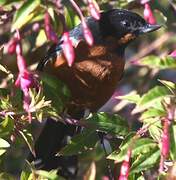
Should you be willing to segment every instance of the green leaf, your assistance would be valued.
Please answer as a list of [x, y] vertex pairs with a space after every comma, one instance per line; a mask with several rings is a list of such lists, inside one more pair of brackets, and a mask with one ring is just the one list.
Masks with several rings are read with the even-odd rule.
[[140, 96], [135, 92], [137, 91], [133, 91], [131, 92], [126, 95], [122, 96], [118, 96], [117, 98], [123, 100], [127, 100], [128, 102], [137, 104], [139, 102], [140, 98]]
[[68, 145], [67, 145], [57, 154], [60, 155], [67, 155], [65, 156], [71, 155], [83, 153], [83, 152], [88, 151], [93, 149], [97, 141], [99, 140], [95, 131], [96, 130], [85, 130], [84, 132], [73, 137]]
[[3, 97], [7, 96], [10, 92], [9, 90], [4, 88], [0, 88], [0, 97]]
[[154, 15], [156, 19], [157, 24], [164, 25], [162, 24], [166, 24], [167, 20], [167, 17], [163, 15], [164, 14], [160, 11], [156, 9], [154, 11]]
[[12, 119], [8, 116], [7, 116], [1, 121], [0, 126], [0, 137], [3, 137], [8, 135], [11, 134], [11, 133], [14, 128], [14, 120]]
[[119, 162], [123, 161], [127, 152], [127, 151], [129, 147], [132, 143], [131, 144], [133, 137], [137, 134], [134, 132], [130, 132], [125, 138], [122, 142], [122, 144], [120, 145], [118, 150], [116, 150], [110, 154], [107, 158], [107, 159], [116, 160]]
[[0, 139], [0, 156], [6, 152], [7, 148], [11, 147], [10, 146], [10, 144], [5, 140], [1, 138]]
[[164, 86], [165, 84], [165, 88], [166, 87], [174, 94], [176, 94], [176, 83], [170, 82], [172, 81], [163, 80], [159, 80]]
[[34, 151], [34, 140], [32, 134], [30, 132], [29, 133], [27, 129], [22, 129], [24, 130], [19, 130], [19, 132], [22, 137], [28, 146], [31, 152], [33, 153]]
[[146, 170], [154, 166], [158, 163], [160, 156], [160, 149], [159, 151], [158, 147], [156, 147], [152, 149], [151, 150], [146, 152], [147, 153], [142, 154], [136, 158], [136, 159], [132, 165], [130, 169], [130, 174], [134, 173], [138, 173], [142, 171]]
[[157, 86], [151, 89], [145, 94], [142, 96], [139, 102], [135, 108], [132, 113], [137, 113], [145, 110], [146, 109], [153, 107], [152, 108], [160, 109], [161, 107], [161, 102], [167, 95], [171, 95], [170, 91], [165, 87], [163, 86]]
[[171, 141], [170, 146], [171, 146], [170, 149], [170, 155], [172, 160], [175, 161], [176, 159], [176, 124], [173, 124], [170, 128], [170, 143]]
[[153, 69], [176, 69], [176, 60], [170, 56], [165, 57], [161, 58], [160, 57], [151, 55], [152, 56], [147, 56], [143, 58], [139, 61], [138, 62], [139, 65], [142, 65], [147, 66]]
[[0, 179], [3, 180], [14, 180], [14, 176], [10, 175], [9, 173], [3, 172], [1, 173], [0, 174]]
[[30, 21], [34, 16], [35, 14], [33, 13], [36, 8], [39, 7], [39, 6], [41, 2], [40, 0], [28, 0], [26, 1], [25, 1], [21, 7], [17, 10], [14, 16], [13, 24], [12, 27], [12, 31], [16, 30], [14, 29], [19, 29], [24, 25]]
[[63, 180], [65, 179], [57, 175], [57, 171], [59, 170], [44, 171], [45, 170], [38, 170], [34, 172], [39, 175], [39, 179], [47, 178], [47, 180]]
[[52, 101], [52, 105], [58, 112], [58, 113], [63, 111], [64, 106], [67, 101], [68, 101], [70, 96], [70, 92], [64, 83], [63, 83], [56, 78], [45, 73], [44, 75], [44, 73], [40, 76], [43, 83], [43, 87], [44, 95], [46, 96], [47, 100], [51, 100]]
[[7, 1], [8, 0], [0, 0], [0, 5], [4, 5]]
[[7, 70], [7, 68], [0, 64], [0, 71], [5, 72], [3, 73], [9, 74], [11, 72]]
[[38, 47], [39, 47], [43, 45], [47, 40], [47, 39], [44, 29], [41, 29], [38, 34], [36, 40], [35, 44], [37, 48]]
[[159, 142], [161, 137], [162, 129], [162, 127], [160, 117], [155, 117], [157, 118], [148, 118], [144, 120], [143, 119], [144, 125], [148, 125], [148, 130], [150, 134], [151, 137], [157, 142]]
[[64, 11], [65, 9], [65, 17], [66, 23], [69, 29], [72, 29], [73, 28], [80, 23], [80, 20], [78, 16], [74, 13], [73, 9], [69, 7], [65, 7]]
[[20, 176], [20, 180], [29, 180], [29, 177], [31, 173], [27, 171], [22, 171]]
[[89, 127], [93, 128], [97, 130], [104, 131], [111, 134], [120, 136], [124, 136], [127, 135], [129, 130], [127, 120], [124, 119], [120, 116], [116, 114], [111, 114], [103, 112], [98, 112], [100, 113], [95, 113], [93, 114], [85, 120], [83, 120], [79, 121]]
[[108, 157], [108, 159], [117, 160], [119, 162], [123, 161], [127, 152], [128, 148], [132, 147], [132, 155], [130, 156], [135, 157], [145, 153], [149, 152], [153, 149], [158, 146], [152, 139], [146, 138], [142, 138], [134, 140], [133, 140], [131, 136], [130, 140], [128, 136], [128, 138], [129, 140], [126, 142], [127, 143], [122, 145], [124, 146], [120, 146], [120, 153], [119, 151], [115, 151], [111, 153]]
[[142, 113], [141, 118], [140, 116], [140, 120], [143, 120], [148, 118], [157, 117], [162, 117], [166, 115], [167, 114], [164, 110], [152, 108], [149, 109]]

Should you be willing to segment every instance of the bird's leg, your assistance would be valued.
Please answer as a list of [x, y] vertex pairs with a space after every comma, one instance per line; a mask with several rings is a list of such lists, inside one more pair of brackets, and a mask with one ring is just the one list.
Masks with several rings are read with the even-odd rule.
[[[100, 143], [104, 151], [106, 158], [108, 155], [108, 153], [106, 149], [106, 144], [105, 146], [104, 139], [105, 141], [104, 136], [107, 135], [103, 132], [98, 131], [97, 134], [100, 139]], [[113, 176], [111, 167], [109, 162], [107, 159], [106, 163], [107, 161], [107, 167], [110, 180], [113, 180], [114, 179]]]

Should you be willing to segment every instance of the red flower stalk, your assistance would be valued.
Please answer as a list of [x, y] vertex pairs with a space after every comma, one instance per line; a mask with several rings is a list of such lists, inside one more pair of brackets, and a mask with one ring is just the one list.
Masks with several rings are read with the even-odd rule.
[[91, 0], [88, 0], [89, 11], [90, 11], [91, 16], [97, 20], [101, 19], [100, 18], [100, 14], [99, 10], [98, 5], [95, 1]]
[[75, 2], [74, 0], [70, 0], [70, 1], [75, 9], [79, 15], [82, 23], [83, 32], [85, 40], [87, 41], [88, 45], [92, 46], [93, 44], [93, 40], [94, 42], [92, 34], [90, 30], [85, 21], [85, 19], [79, 7]]
[[126, 155], [125, 159], [122, 164], [121, 166], [119, 180], [128, 180], [129, 172], [130, 168], [130, 164], [131, 152], [132, 154], [131, 148], [129, 148]]
[[51, 18], [47, 10], [45, 13], [44, 21], [45, 27], [45, 33], [48, 39], [49, 40], [50, 40], [57, 44], [58, 42], [58, 38], [51, 25]]
[[82, 24], [84, 37], [89, 46], [92, 46], [94, 42], [94, 40], [91, 32], [85, 21], [82, 21]]
[[14, 36], [7, 44], [7, 52], [10, 54], [14, 54], [16, 49], [17, 40]]
[[64, 32], [63, 37], [62, 35], [63, 39], [63, 51], [67, 61], [68, 65], [71, 67], [74, 61], [75, 57], [74, 49], [72, 45], [72, 41], [70, 39], [69, 34], [68, 32]]
[[154, 16], [149, 3], [145, 3], [144, 6], [144, 19], [150, 24], [156, 24], [156, 20]]
[[175, 58], [176, 58], [176, 50], [173, 51], [173, 52], [168, 55], [172, 57]]
[[169, 153], [170, 143], [170, 137], [169, 132], [170, 122], [168, 118], [165, 118], [163, 124], [163, 128], [161, 143], [161, 153], [164, 158], [167, 158]]

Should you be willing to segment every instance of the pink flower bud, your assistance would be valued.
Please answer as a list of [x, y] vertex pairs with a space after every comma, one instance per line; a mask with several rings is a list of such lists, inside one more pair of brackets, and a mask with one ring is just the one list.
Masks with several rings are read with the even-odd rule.
[[10, 140], [14, 143], [16, 139], [15, 133], [14, 135], [13, 133], [10, 137]]
[[84, 22], [82, 22], [83, 30], [84, 37], [89, 46], [92, 46], [94, 42], [94, 40], [91, 32], [86, 23], [87, 22], [82, 21]]
[[98, 7], [97, 9], [98, 5], [94, 4], [96, 3], [91, 0], [88, 1], [89, 9], [89, 10], [91, 14], [91, 16], [97, 20], [101, 19], [100, 18], [100, 13]]
[[156, 20], [154, 16], [150, 6], [149, 3], [145, 3], [144, 8], [144, 19], [150, 24], [156, 24]]
[[49, 11], [46, 11], [44, 20], [45, 28], [45, 33], [48, 39], [52, 41], [56, 44], [58, 43], [58, 38], [56, 34], [53, 30], [51, 24], [51, 18], [48, 12]]
[[173, 51], [173, 52], [168, 55], [172, 57], [175, 58], [176, 58], [176, 50]]
[[20, 72], [21, 72], [25, 71], [27, 66], [26, 63], [26, 62], [23, 56], [21, 55], [17, 55], [17, 64], [19, 71]]
[[74, 61], [75, 57], [74, 49], [72, 45], [72, 43], [69, 37], [69, 33], [68, 32], [64, 32], [63, 37], [63, 51], [67, 61], [68, 65], [71, 67]]
[[32, 27], [32, 29], [34, 32], [38, 32], [40, 28], [40, 24], [38, 23], [34, 23]]
[[119, 180], [128, 180], [130, 165], [131, 151], [131, 149], [128, 149], [125, 159], [122, 164], [121, 166]]
[[17, 39], [15, 38], [13, 38], [8, 42], [7, 47], [7, 52], [10, 54], [14, 54], [16, 49]]

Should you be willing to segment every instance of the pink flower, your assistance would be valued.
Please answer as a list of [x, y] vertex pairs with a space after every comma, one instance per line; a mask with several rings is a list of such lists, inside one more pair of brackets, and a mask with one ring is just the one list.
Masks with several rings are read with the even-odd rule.
[[85, 21], [82, 21], [82, 24], [84, 37], [89, 46], [92, 46], [94, 42], [94, 40], [91, 32]]
[[150, 24], [156, 24], [156, 20], [154, 16], [150, 6], [149, 3], [145, 3], [144, 6], [144, 19]]
[[176, 58], [176, 50], [173, 51], [173, 52], [168, 55], [172, 57], [175, 58]]
[[151, 0], [141, 0], [140, 3], [143, 4], [147, 3]]
[[44, 21], [45, 27], [45, 33], [48, 39], [52, 41], [56, 44], [58, 43], [58, 38], [56, 34], [53, 30], [52, 26], [51, 25], [51, 18], [47, 10], [45, 13]]
[[100, 14], [99, 10], [98, 5], [95, 1], [89, 0], [88, 1], [88, 2], [89, 9], [91, 16], [97, 20], [101, 19], [100, 18]]
[[121, 166], [119, 180], [128, 180], [129, 173], [130, 167], [130, 163], [131, 153], [132, 153], [130, 148], [129, 148], [126, 155], [125, 160], [123, 162]]
[[24, 58], [22, 54], [21, 39], [19, 32], [18, 30], [17, 33], [17, 41], [18, 39], [16, 46], [17, 65], [18, 67], [19, 73], [16, 81], [15, 84], [18, 88], [19, 86], [22, 91], [23, 91], [23, 107], [26, 112], [28, 112], [29, 116], [29, 121], [31, 121], [30, 111], [29, 106], [30, 106], [31, 98], [29, 93], [29, 89], [32, 88], [37, 88], [39, 87], [37, 81], [36, 77], [32, 73], [28, 71], [25, 58]]
[[75, 57], [74, 49], [72, 45], [72, 41], [70, 39], [69, 34], [68, 32], [64, 32], [63, 37], [62, 35], [63, 39], [63, 51], [67, 61], [68, 65], [71, 67], [74, 61]]

